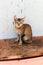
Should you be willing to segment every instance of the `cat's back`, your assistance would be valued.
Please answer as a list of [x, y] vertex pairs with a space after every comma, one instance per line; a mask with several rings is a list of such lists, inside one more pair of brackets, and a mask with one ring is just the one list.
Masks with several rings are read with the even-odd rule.
[[24, 28], [29, 29], [31, 29], [31, 26], [28, 24], [24, 24]]
[[24, 24], [25, 33], [32, 33], [32, 30], [30, 25], [28, 24]]

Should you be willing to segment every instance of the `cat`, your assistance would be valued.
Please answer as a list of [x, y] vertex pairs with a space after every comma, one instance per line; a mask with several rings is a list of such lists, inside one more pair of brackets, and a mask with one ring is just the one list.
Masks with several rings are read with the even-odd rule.
[[25, 17], [23, 18], [17, 18], [15, 15], [14, 18], [14, 22], [15, 26], [14, 24], [17, 34], [18, 34], [18, 39], [17, 37], [16, 41], [19, 41], [19, 45], [22, 45], [23, 41], [25, 43], [31, 43], [32, 41], [32, 30], [30, 25], [28, 24], [24, 24], [24, 21]]

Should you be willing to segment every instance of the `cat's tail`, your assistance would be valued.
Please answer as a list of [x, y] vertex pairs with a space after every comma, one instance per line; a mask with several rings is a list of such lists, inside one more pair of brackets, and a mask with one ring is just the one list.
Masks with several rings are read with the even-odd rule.
[[23, 40], [22, 38], [23, 43], [32, 43], [32, 40]]

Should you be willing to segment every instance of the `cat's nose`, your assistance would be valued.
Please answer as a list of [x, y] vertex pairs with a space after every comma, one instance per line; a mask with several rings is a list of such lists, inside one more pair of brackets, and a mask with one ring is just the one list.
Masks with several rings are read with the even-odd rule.
[[19, 23], [18, 25], [20, 25]]

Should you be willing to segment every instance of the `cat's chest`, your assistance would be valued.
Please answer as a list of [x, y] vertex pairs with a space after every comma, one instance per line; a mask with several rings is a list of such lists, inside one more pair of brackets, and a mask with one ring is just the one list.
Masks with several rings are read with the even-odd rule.
[[23, 29], [16, 29], [17, 33], [19, 34], [23, 34]]

